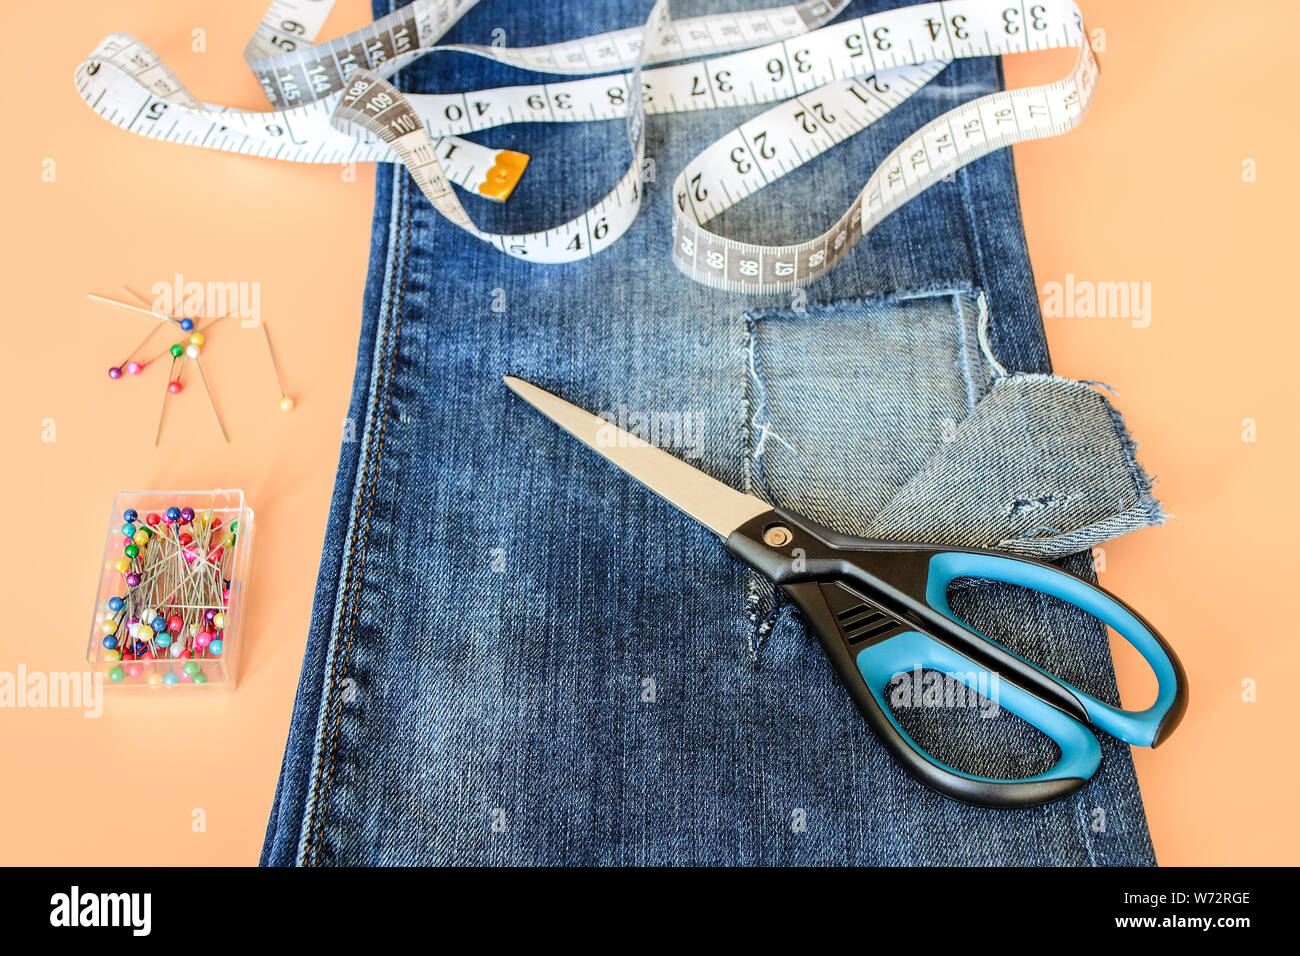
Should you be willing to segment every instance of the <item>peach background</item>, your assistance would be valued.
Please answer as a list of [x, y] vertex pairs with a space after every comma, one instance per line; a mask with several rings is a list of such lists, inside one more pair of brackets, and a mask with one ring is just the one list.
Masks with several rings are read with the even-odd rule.
[[[354, 362], [372, 198], [373, 170], [280, 164], [149, 141], [113, 129], [86, 109], [72, 86], [72, 68], [111, 30], [144, 38], [201, 99], [260, 109], [266, 105], [240, 54], [264, 0], [208, 4], [148, 0], [60, 3], [52, 30], [46, 4], [8, 5], [0, 18], [9, 46], [2, 112], [12, 131], [0, 156], [5, 208], [3, 429], [10, 543], [0, 554], [5, 605], [24, 614], [0, 632], [0, 671], [80, 669], [106, 511], [117, 490], [242, 486], [258, 515], [240, 688], [234, 696], [110, 698], [102, 720], [60, 710], [0, 710], [0, 863], [115, 864], [253, 863], [269, 810], [296, 685]], [[1231, 3], [1087, 1], [1088, 26], [1105, 30], [1100, 92], [1088, 120], [1068, 137], [1015, 148], [1037, 284], [1065, 278], [1152, 283], [1152, 324], [1137, 330], [1125, 319], [1051, 318], [1046, 327], [1058, 371], [1112, 384], [1174, 522], [1108, 544], [1103, 581], [1153, 618], [1178, 648], [1190, 676], [1193, 703], [1181, 729], [1164, 748], [1135, 754], [1157, 852], [1163, 864], [1296, 863], [1296, 702], [1295, 522], [1294, 274], [1297, 150], [1285, 3], [1254, 4], [1246, 17]], [[295, 411], [283, 415], [259, 333], [227, 323], [203, 355], [234, 444], [223, 446], [198, 387], [171, 405], [160, 450], [151, 445], [164, 380], [159, 372], [112, 383], [104, 370], [147, 329], [146, 320], [86, 300], [86, 291], [118, 297], [124, 282], [143, 292], [178, 271], [195, 280], [257, 281]], [[1060, 59], [1021, 57], [1006, 62], [1012, 86], [1059, 75]], [[364, 0], [343, 0], [324, 32], [328, 38], [368, 21]], [[1134, 654], [1120, 653], [1121, 684], [1131, 704], [1148, 692]], [[1258, 182], [1242, 182], [1242, 159], [1257, 160]], [[191, 51], [192, 29], [206, 30], [207, 53]], [[1242, 680], [1257, 681], [1257, 702], [1242, 702]], [[191, 832], [193, 809], [206, 811], [206, 832]], [[1257, 441], [1242, 441], [1243, 419], [1256, 421]], [[56, 161], [56, 182], [41, 181], [44, 159]], [[54, 419], [56, 441], [42, 442], [43, 420]]]

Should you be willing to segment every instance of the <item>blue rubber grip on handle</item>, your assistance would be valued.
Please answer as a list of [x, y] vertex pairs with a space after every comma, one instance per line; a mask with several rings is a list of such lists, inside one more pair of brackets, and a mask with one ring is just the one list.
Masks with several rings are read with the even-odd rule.
[[1014, 782], [1027, 784], [1045, 781], [1090, 779], [1100, 765], [1101, 753], [1098, 741], [1085, 725], [1008, 681], [1000, 680], [948, 646], [912, 630], [863, 648], [854, 660], [864, 681], [886, 717], [905, 743], [928, 762], [943, 771], [969, 780], [995, 784], [1011, 781], [971, 774], [954, 768], [932, 756], [915, 742], [899, 724], [885, 697], [886, 688], [897, 676], [921, 669], [945, 673], [974, 690], [995, 688], [990, 697], [998, 706], [1016, 715], [1053, 739], [1062, 753], [1058, 762], [1048, 770], [1032, 777], [1018, 779]]
[[947, 601], [947, 587], [955, 579], [965, 577], [988, 579], [1020, 586], [1057, 597], [1093, 615], [1114, 629], [1139, 651], [1155, 674], [1158, 686], [1157, 700], [1145, 711], [1127, 711], [1112, 706], [1043, 671], [1050, 678], [1065, 687], [1078, 698], [1094, 726], [1133, 745], [1151, 746], [1156, 742], [1162, 723], [1179, 697], [1183, 686], [1179, 676], [1181, 670], [1156, 636], [1134, 613], [1105, 592], [1072, 575], [1046, 565], [996, 555], [962, 552], [941, 552], [931, 557], [926, 587], [926, 600], [932, 608], [969, 630], [973, 630], [952, 611]]

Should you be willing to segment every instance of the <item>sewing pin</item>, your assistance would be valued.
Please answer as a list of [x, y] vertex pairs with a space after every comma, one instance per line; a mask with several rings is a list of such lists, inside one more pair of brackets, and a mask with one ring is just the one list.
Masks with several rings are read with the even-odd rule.
[[212, 392], [206, 380], [206, 376], [199, 358], [202, 336], [195, 332], [191, 339], [200, 339], [198, 343], [192, 341], [186, 350], [187, 357], [193, 358], [201, 379], [205, 391], [208, 397], [224, 440], [229, 444], [229, 439], [225, 429]]
[[[168, 317], [172, 321], [176, 322], [184, 331], [191, 331], [194, 326], [193, 319], [183, 315]], [[142, 295], [123, 284], [122, 288], [128, 293], [146, 305], [152, 305], [152, 303]]]
[[267, 324], [263, 321], [261, 325], [275, 376], [281, 392], [280, 408], [287, 412], [294, 408], [294, 400], [288, 396], [283, 384], [281, 375], [271, 341]]
[[136, 306], [92, 293], [87, 293], [88, 298], [97, 301], [118, 306], [125, 309], [147, 315], [160, 322], [173, 322], [179, 325], [179, 321], [173, 317], [161, 315], [151, 309]]
[[[170, 350], [173, 356], [172, 366], [169, 372], [169, 380], [164, 395], [155, 441], [155, 447], [159, 443], [169, 395], [181, 393], [182, 389], [180, 378], [186, 357], [180, 345], [173, 345]], [[176, 367], [178, 358], [181, 366], [179, 371]], [[173, 371], [176, 376], [173, 381], [172, 377]]]
[[117, 365], [110, 368], [108, 373], [110, 378], [115, 380], [120, 378], [124, 369], [128, 374], [138, 375], [149, 362], [143, 363], [131, 361], [131, 357], [145, 345], [155, 334], [158, 327], [154, 327], [139, 344], [128, 353], [127, 359]]

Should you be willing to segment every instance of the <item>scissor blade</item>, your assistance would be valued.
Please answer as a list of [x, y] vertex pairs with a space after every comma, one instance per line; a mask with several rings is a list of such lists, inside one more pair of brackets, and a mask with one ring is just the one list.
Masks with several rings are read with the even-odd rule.
[[507, 376], [503, 380], [517, 394], [547, 417], [648, 488], [725, 539], [733, 530], [752, 518], [771, 509], [771, 505], [753, 496], [739, 492], [664, 451], [548, 392], [518, 378]]

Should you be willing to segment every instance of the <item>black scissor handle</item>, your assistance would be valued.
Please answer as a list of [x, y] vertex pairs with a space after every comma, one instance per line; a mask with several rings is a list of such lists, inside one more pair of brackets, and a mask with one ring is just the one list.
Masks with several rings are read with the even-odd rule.
[[[740, 526], [727, 540], [728, 551], [774, 580], [795, 601], [869, 725], [900, 762], [927, 786], [956, 799], [993, 808], [1030, 806], [1059, 799], [1081, 788], [1100, 763], [1100, 748], [1086, 724], [1130, 729], [1136, 724], [1139, 743], [1156, 743], [1173, 730], [1186, 706], [1186, 682], [1174, 653], [1146, 622], [1107, 593], [1047, 564], [971, 549], [946, 549], [856, 538], [839, 534], [784, 509], [774, 509]], [[1155, 707], [1138, 715], [1112, 708], [1074, 688], [966, 626], [947, 608], [946, 584], [954, 578], [967, 576], [1009, 581], [1062, 597], [1122, 630], [1142, 649], [1159, 677], [1162, 691]], [[963, 773], [931, 756], [905, 733], [884, 701], [885, 687], [893, 678], [916, 668], [943, 671], [964, 683], [998, 687], [998, 704], [1050, 736], [1061, 750], [1061, 759], [1045, 773], [1019, 780], [1002, 780]]]
[[822, 586], [815, 581], [781, 586], [797, 605], [870, 727], [891, 753], [917, 780], [945, 796], [975, 805], [999, 808], [1027, 807], [1059, 800], [1082, 788], [1098, 768], [1101, 754], [1097, 739], [1085, 725], [1009, 682], [999, 686], [994, 699], [999, 707], [1011, 711], [1053, 738], [1062, 756], [1051, 769], [1029, 778], [1006, 780], [966, 773], [950, 766], [923, 749], [901, 726], [886, 703], [889, 684], [897, 677], [920, 669], [943, 672], [975, 689], [988, 690], [992, 674], [946, 646], [915, 630], [892, 629], [856, 648], [841, 612], [836, 613]]

